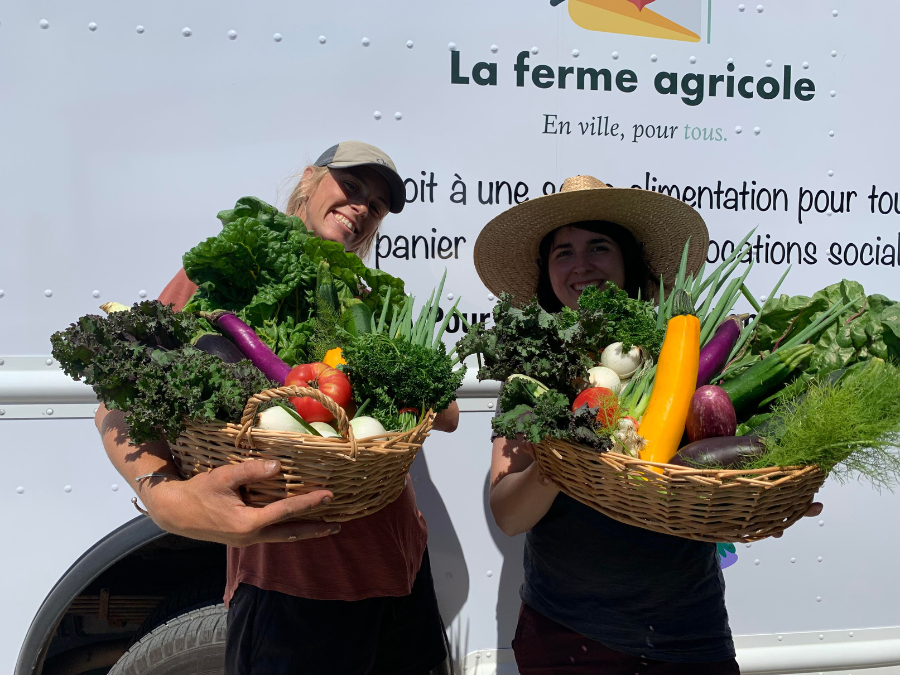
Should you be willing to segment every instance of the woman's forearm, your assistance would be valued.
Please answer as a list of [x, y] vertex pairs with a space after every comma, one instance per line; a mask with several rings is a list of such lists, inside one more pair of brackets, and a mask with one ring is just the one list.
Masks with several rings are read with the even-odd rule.
[[492, 487], [490, 494], [490, 506], [498, 527], [510, 537], [530, 530], [547, 513], [560, 490], [558, 486], [541, 475], [537, 463], [535, 462], [522, 471], [505, 475]]

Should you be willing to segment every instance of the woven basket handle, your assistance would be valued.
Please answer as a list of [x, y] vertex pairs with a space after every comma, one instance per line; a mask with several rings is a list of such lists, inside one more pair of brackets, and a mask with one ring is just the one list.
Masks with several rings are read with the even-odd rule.
[[292, 397], [308, 397], [317, 401], [331, 413], [337, 421], [338, 430], [342, 438], [351, 442], [354, 457], [356, 453], [356, 442], [345, 411], [329, 397], [318, 390], [313, 388], [292, 385], [263, 391], [254, 395], [248, 400], [243, 412], [241, 420], [241, 430], [234, 445], [238, 446], [245, 436], [249, 436], [259, 405], [275, 399], [286, 399]]

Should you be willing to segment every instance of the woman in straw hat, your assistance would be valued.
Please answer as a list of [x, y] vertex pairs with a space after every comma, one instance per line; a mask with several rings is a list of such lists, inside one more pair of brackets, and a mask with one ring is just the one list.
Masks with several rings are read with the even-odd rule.
[[[493, 438], [489, 504], [499, 528], [510, 537], [526, 531], [521, 611], [513, 646], [520, 673], [598, 673], [614, 675], [730, 675], [739, 673], [724, 601], [724, 581], [715, 545], [666, 535], [620, 523], [563, 494], [549, 477], [541, 475], [529, 442]], [[662, 194], [635, 189], [615, 189], [588, 175], [566, 179], [559, 193], [526, 202], [499, 215], [482, 230], [475, 247], [475, 264], [482, 281], [495, 295], [505, 290], [520, 306], [536, 294], [543, 309], [554, 312], [565, 306], [575, 309], [583, 288], [613, 283], [633, 296], [657, 297], [659, 277], [671, 288], [689, 236], [688, 273], [696, 273], [703, 263], [710, 238], [700, 214], [683, 202]], [[818, 515], [822, 504], [813, 504], [807, 516]]]

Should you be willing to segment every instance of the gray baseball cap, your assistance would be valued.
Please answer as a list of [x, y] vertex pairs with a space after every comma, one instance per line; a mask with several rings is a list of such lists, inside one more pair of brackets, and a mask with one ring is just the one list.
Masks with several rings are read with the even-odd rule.
[[372, 145], [358, 141], [344, 141], [329, 148], [315, 162], [316, 166], [338, 169], [344, 169], [361, 166], [368, 166], [380, 173], [386, 180], [390, 188], [391, 194], [390, 212], [395, 213], [401, 213], [406, 201], [406, 193], [404, 183], [390, 157], [380, 149]]

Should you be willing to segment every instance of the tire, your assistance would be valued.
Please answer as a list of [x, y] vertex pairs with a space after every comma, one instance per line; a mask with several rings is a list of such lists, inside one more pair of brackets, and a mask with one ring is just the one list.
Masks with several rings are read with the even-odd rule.
[[109, 675], [224, 675], [227, 609], [222, 604], [191, 611], [175, 618], [153, 630], [127, 651], [109, 672]]
[[200, 608], [221, 604], [225, 593], [226, 580], [224, 575], [208, 579], [194, 579], [182, 585], [158, 605], [145, 619], [133, 636], [132, 646], [159, 626], [179, 616]]

